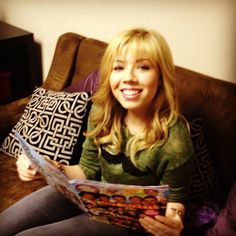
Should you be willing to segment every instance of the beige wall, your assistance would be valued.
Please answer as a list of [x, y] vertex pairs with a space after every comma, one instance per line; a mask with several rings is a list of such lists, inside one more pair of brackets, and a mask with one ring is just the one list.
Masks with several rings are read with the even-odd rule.
[[142, 26], [159, 30], [166, 38], [172, 50], [175, 62], [175, 64], [209, 75], [225, 80], [236, 82], [236, 48], [235, 44], [236, 40], [236, 13], [235, 15], [236, 4], [236, 0], [0, 0], [0, 19], [6, 22], [30, 31], [34, 33], [35, 40], [42, 45], [43, 67], [43, 71], [44, 79], [47, 74], [52, 58], [58, 36], [66, 32], [71, 31], [102, 40], [109, 41], [114, 34], [124, 29], [136, 26]]

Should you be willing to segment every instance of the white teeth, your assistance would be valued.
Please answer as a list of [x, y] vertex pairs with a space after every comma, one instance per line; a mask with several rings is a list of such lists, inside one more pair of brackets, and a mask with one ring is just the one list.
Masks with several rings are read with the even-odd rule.
[[139, 90], [123, 90], [123, 94], [129, 96], [135, 95], [139, 93]]

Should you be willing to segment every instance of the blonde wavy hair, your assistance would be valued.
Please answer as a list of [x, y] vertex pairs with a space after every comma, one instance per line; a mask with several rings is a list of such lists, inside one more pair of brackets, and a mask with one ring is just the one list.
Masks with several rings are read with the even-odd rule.
[[167, 139], [169, 127], [175, 123], [178, 115], [178, 106], [174, 87], [175, 69], [172, 58], [171, 52], [167, 43], [163, 37], [158, 32], [141, 28], [137, 28], [122, 32], [115, 37], [108, 45], [101, 61], [100, 72], [100, 85], [93, 97], [93, 103], [95, 107], [90, 117], [90, 122], [94, 129], [84, 134], [88, 137], [93, 137], [100, 151], [101, 145], [105, 145], [108, 150], [113, 154], [119, 154], [122, 150], [122, 128], [126, 111], [114, 97], [111, 90], [109, 81], [112, 70], [114, 60], [122, 51], [124, 47], [131, 49], [137, 54], [144, 53], [148, 56], [152, 63], [156, 65], [159, 71], [160, 77], [158, 78], [159, 82], [159, 86], [148, 113], [148, 123], [143, 133], [138, 136], [134, 136], [130, 138], [126, 146], [125, 152], [131, 159], [134, 164], [138, 152], [145, 149], [163, 145]]

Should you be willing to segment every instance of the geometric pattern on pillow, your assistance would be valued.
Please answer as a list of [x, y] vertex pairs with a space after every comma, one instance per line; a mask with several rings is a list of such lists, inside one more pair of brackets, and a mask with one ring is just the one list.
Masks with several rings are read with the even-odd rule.
[[16, 158], [21, 152], [19, 144], [15, 137], [15, 132], [17, 132], [23, 136], [26, 141], [34, 147], [36, 151], [40, 153], [42, 156], [46, 156], [53, 160], [57, 160], [64, 164], [69, 165], [69, 164], [78, 163], [80, 156], [73, 157], [74, 147], [78, 146], [82, 147], [84, 137], [82, 133], [87, 123], [87, 119], [90, 108], [91, 96], [91, 92], [78, 92], [72, 93], [51, 91], [40, 87], [35, 90], [32, 95], [30, 100], [25, 108], [23, 115], [2, 143], [1, 150], [11, 156]]
[[193, 171], [190, 183], [190, 199], [197, 198], [206, 196], [210, 196], [214, 193], [219, 192], [221, 189], [220, 185], [220, 181], [212, 159], [208, 151], [202, 126], [202, 119], [197, 118], [189, 122], [191, 134], [191, 138], [194, 146], [196, 155], [194, 161]]

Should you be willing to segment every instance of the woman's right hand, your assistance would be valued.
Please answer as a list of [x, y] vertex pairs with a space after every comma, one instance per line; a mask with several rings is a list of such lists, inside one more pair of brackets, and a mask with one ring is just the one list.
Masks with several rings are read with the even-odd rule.
[[33, 168], [30, 161], [26, 155], [24, 154], [20, 154], [16, 162], [17, 170], [19, 178], [23, 181], [30, 181], [41, 178], [41, 176], [37, 171], [37, 170]]

